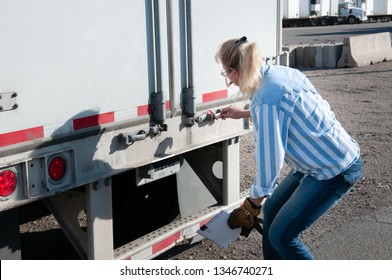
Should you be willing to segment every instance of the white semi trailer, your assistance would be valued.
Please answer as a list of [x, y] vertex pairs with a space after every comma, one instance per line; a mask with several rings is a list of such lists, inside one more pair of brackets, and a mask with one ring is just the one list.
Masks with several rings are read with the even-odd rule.
[[[1, 259], [21, 259], [20, 224], [40, 216], [39, 209], [50, 210], [79, 254], [84, 259], [151, 259], [182, 241], [197, 237], [197, 229], [222, 210], [237, 207], [247, 193], [239, 190], [239, 146], [240, 136], [250, 131], [248, 121], [223, 121], [202, 115], [207, 111], [215, 113], [224, 106], [235, 104], [242, 107], [247, 105], [236, 88], [226, 86], [220, 67], [215, 61], [215, 54], [223, 40], [246, 35], [250, 41], [257, 41], [262, 49], [265, 57], [278, 60], [281, 50], [281, 1], [191, 0], [84, 0], [55, 0], [5, 0], [0, 2], [0, 217]], [[79, 218], [87, 214], [87, 224], [79, 224]]]
[[392, 0], [357, 0], [361, 6], [366, 12], [367, 16], [369, 22], [388, 22], [392, 20]]
[[283, 27], [291, 27], [314, 26], [322, 25], [320, 26], [332, 25], [338, 23], [347, 23], [351, 24], [363, 22], [367, 20], [366, 14], [363, 9], [357, 7], [353, 1], [337, 0], [283, 0], [283, 18], [282, 23]]

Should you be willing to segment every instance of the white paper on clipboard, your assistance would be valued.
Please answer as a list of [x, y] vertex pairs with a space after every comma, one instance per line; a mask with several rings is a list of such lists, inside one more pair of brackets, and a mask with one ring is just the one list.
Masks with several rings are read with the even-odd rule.
[[199, 234], [206, 238], [207, 238], [224, 248], [227, 248], [231, 243], [237, 239], [241, 232], [241, 228], [231, 229], [228, 225], [228, 220], [230, 214], [222, 210], [221, 212], [207, 223], [200, 228], [197, 232]]

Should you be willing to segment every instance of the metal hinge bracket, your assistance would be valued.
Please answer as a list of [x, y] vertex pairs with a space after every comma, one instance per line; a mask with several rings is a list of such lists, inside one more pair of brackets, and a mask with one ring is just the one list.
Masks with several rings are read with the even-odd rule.
[[17, 93], [15, 92], [0, 92], [0, 112], [14, 110], [18, 108], [17, 99]]

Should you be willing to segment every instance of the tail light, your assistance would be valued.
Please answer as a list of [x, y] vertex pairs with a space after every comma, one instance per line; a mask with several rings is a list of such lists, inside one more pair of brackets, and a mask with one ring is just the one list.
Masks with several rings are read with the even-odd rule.
[[74, 152], [73, 150], [67, 150], [57, 153], [48, 155], [41, 157], [33, 158], [26, 163], [26, 181], [27, 183], [26, 194], [29, 198], [45, 195], [54, 191], [59, 192], [64, 190], [72, 185], [74, 185], [76, 181], [76, 166]]
[[17, 177], [16, 172], [15, 172], [11, 170], [4, 170], [0, 172], [0, 196], [3, 197], [7, 197], [14, 193], [16, 189], [17, 185]]
[[55, 182], [60, 182], [65, 176], [67, 172], [67, 161], [61, 156], [57, 156], [49, 160], [48, 167], [48, 172], [50, 179], [54, 181]]

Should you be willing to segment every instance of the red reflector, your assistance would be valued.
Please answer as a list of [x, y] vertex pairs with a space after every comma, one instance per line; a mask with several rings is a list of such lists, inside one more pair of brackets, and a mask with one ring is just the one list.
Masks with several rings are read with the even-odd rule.
[[0, 173], [0, 196], [5, 197], [11, 195], [15, 190], [17, 186], [17, 177], [15, 173], [13, 171], [9, 170], [5, 170]]
[[66, 168], [67, 168], [65, 159], [59, 156], [52, 158], [49, 164], [48, 169], [49, 177], [54, 181], [59, 181], [64, 178], [64, 177], [66, 173]]

